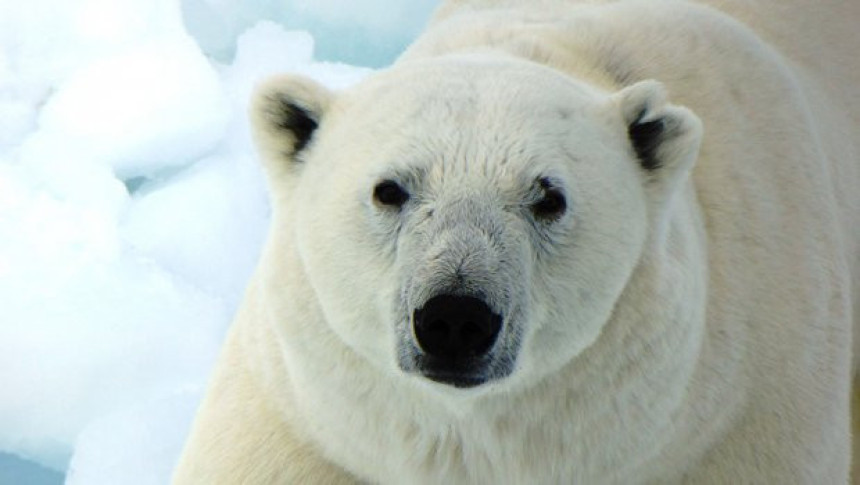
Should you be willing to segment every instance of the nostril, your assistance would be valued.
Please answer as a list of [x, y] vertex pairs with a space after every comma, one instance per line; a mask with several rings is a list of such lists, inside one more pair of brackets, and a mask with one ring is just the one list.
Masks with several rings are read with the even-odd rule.
[[433, 357], [459, 358], [480, 356], [487, 353], [494, 343], [501, 328], [502, 318], [491, 310], [489, 306], [481, 300], [473, 297], [441, 295], [428, 300], [423, 307], [415, 312], [413, 322], [416, 340], [423, 351]]
[[449, 325], [443, 320], [435, 320], [423, 326], [422, 332], [424, 342], [442, 343], [448, 341], [451, 336], [451, 330]]

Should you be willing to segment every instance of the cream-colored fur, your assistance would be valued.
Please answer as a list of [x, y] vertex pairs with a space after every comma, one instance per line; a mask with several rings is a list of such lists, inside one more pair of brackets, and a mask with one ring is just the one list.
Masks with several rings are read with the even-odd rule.
[[[231, 332], [175, 476], [176, 484], [367, 483], [631, 484], [636, 483], [847, 483], [851, 459], [852, 337], [860, 312], [860, 87], [860, 4], [845, 2], [450, 0], [441, 6], [429, 28], [395, 65], [347, 92], [334, 94], [301, 77], [278, 78], [262, 87], [252, 114], [274, 204], [270, 238]], [[410, 341], [409, 316], [459, 250], [463, 272], [473, 271], [491, 301], [498, 286], [506, 320], [498, 350], [516, 361], [510, 372], [472, 389], [455, 389], [398, 366], [400, 344]], [[545, 175], [559, 181], [569, 199], [567, 211], [551, 224], [534, 222], [526, 209], [532, 181]], [[627, 127], [662, 119], [656, 169], [640, 167]], [[413, 193], [408, 206], [398, 212], [372, 202], [374, 183], [396, 177]]]

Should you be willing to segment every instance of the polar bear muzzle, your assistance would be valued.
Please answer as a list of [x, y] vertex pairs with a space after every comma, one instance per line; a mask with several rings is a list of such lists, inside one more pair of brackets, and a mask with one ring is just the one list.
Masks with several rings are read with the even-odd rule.
[[422, 358], [422, 373], [431, 380], [460, 387], [471, 387], [482, 383], [487, 379], [482, 377], [481, 358], [485, 357], [495, 342], [502, 326], [502, 317], [496, 313], [482, 300], [474, 297], [443, 294], [432, 298], [422, 307], [414, 312], [413, 320], [414, 334], [417, 342], [424, 354]]

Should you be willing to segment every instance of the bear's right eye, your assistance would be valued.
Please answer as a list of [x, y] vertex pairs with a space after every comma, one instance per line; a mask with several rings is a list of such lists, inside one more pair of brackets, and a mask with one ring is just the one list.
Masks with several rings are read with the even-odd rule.
[[538, 182], [543, 193], [541, 198], [531, 206], [532, 211], [535, 217], [542, 220], [549, 221], [557, 219], [564, 213], [567, 207], [567, 203], [563, 192], [558, 188], [547, 178], [541, 178]]
[[409, 200], [410, 196], [399, 184], [391, 180], [385, 180], [376, 185], [373, 195], [375, 200], [379, 203], [383, 205], [399, 208]]

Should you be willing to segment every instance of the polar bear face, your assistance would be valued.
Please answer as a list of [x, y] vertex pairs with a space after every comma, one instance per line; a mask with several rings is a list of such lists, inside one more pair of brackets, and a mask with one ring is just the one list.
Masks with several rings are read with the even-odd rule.
[[379, 74], [348, 92], [333, 94], [309, 80], [292, 77], [275, 79], [260, 89], [252, 115], [273, 198], [275, 225], [298, 255], [305, 275], [286, 275], [310, 286], [327, 326], [346, 345], [382, 372], [432, 391], [476, 394], [531, 383], [571, 361], [598, 338], [636, 265], [658, 233], [662, 214], [695, 159], [701, 131], [698, 120], [687, 109], [666, 105], [662, 88], [656, 82], [644, 82], [610, 94], [540, 66], [517, 60], [459, 57], [407, 63]]

